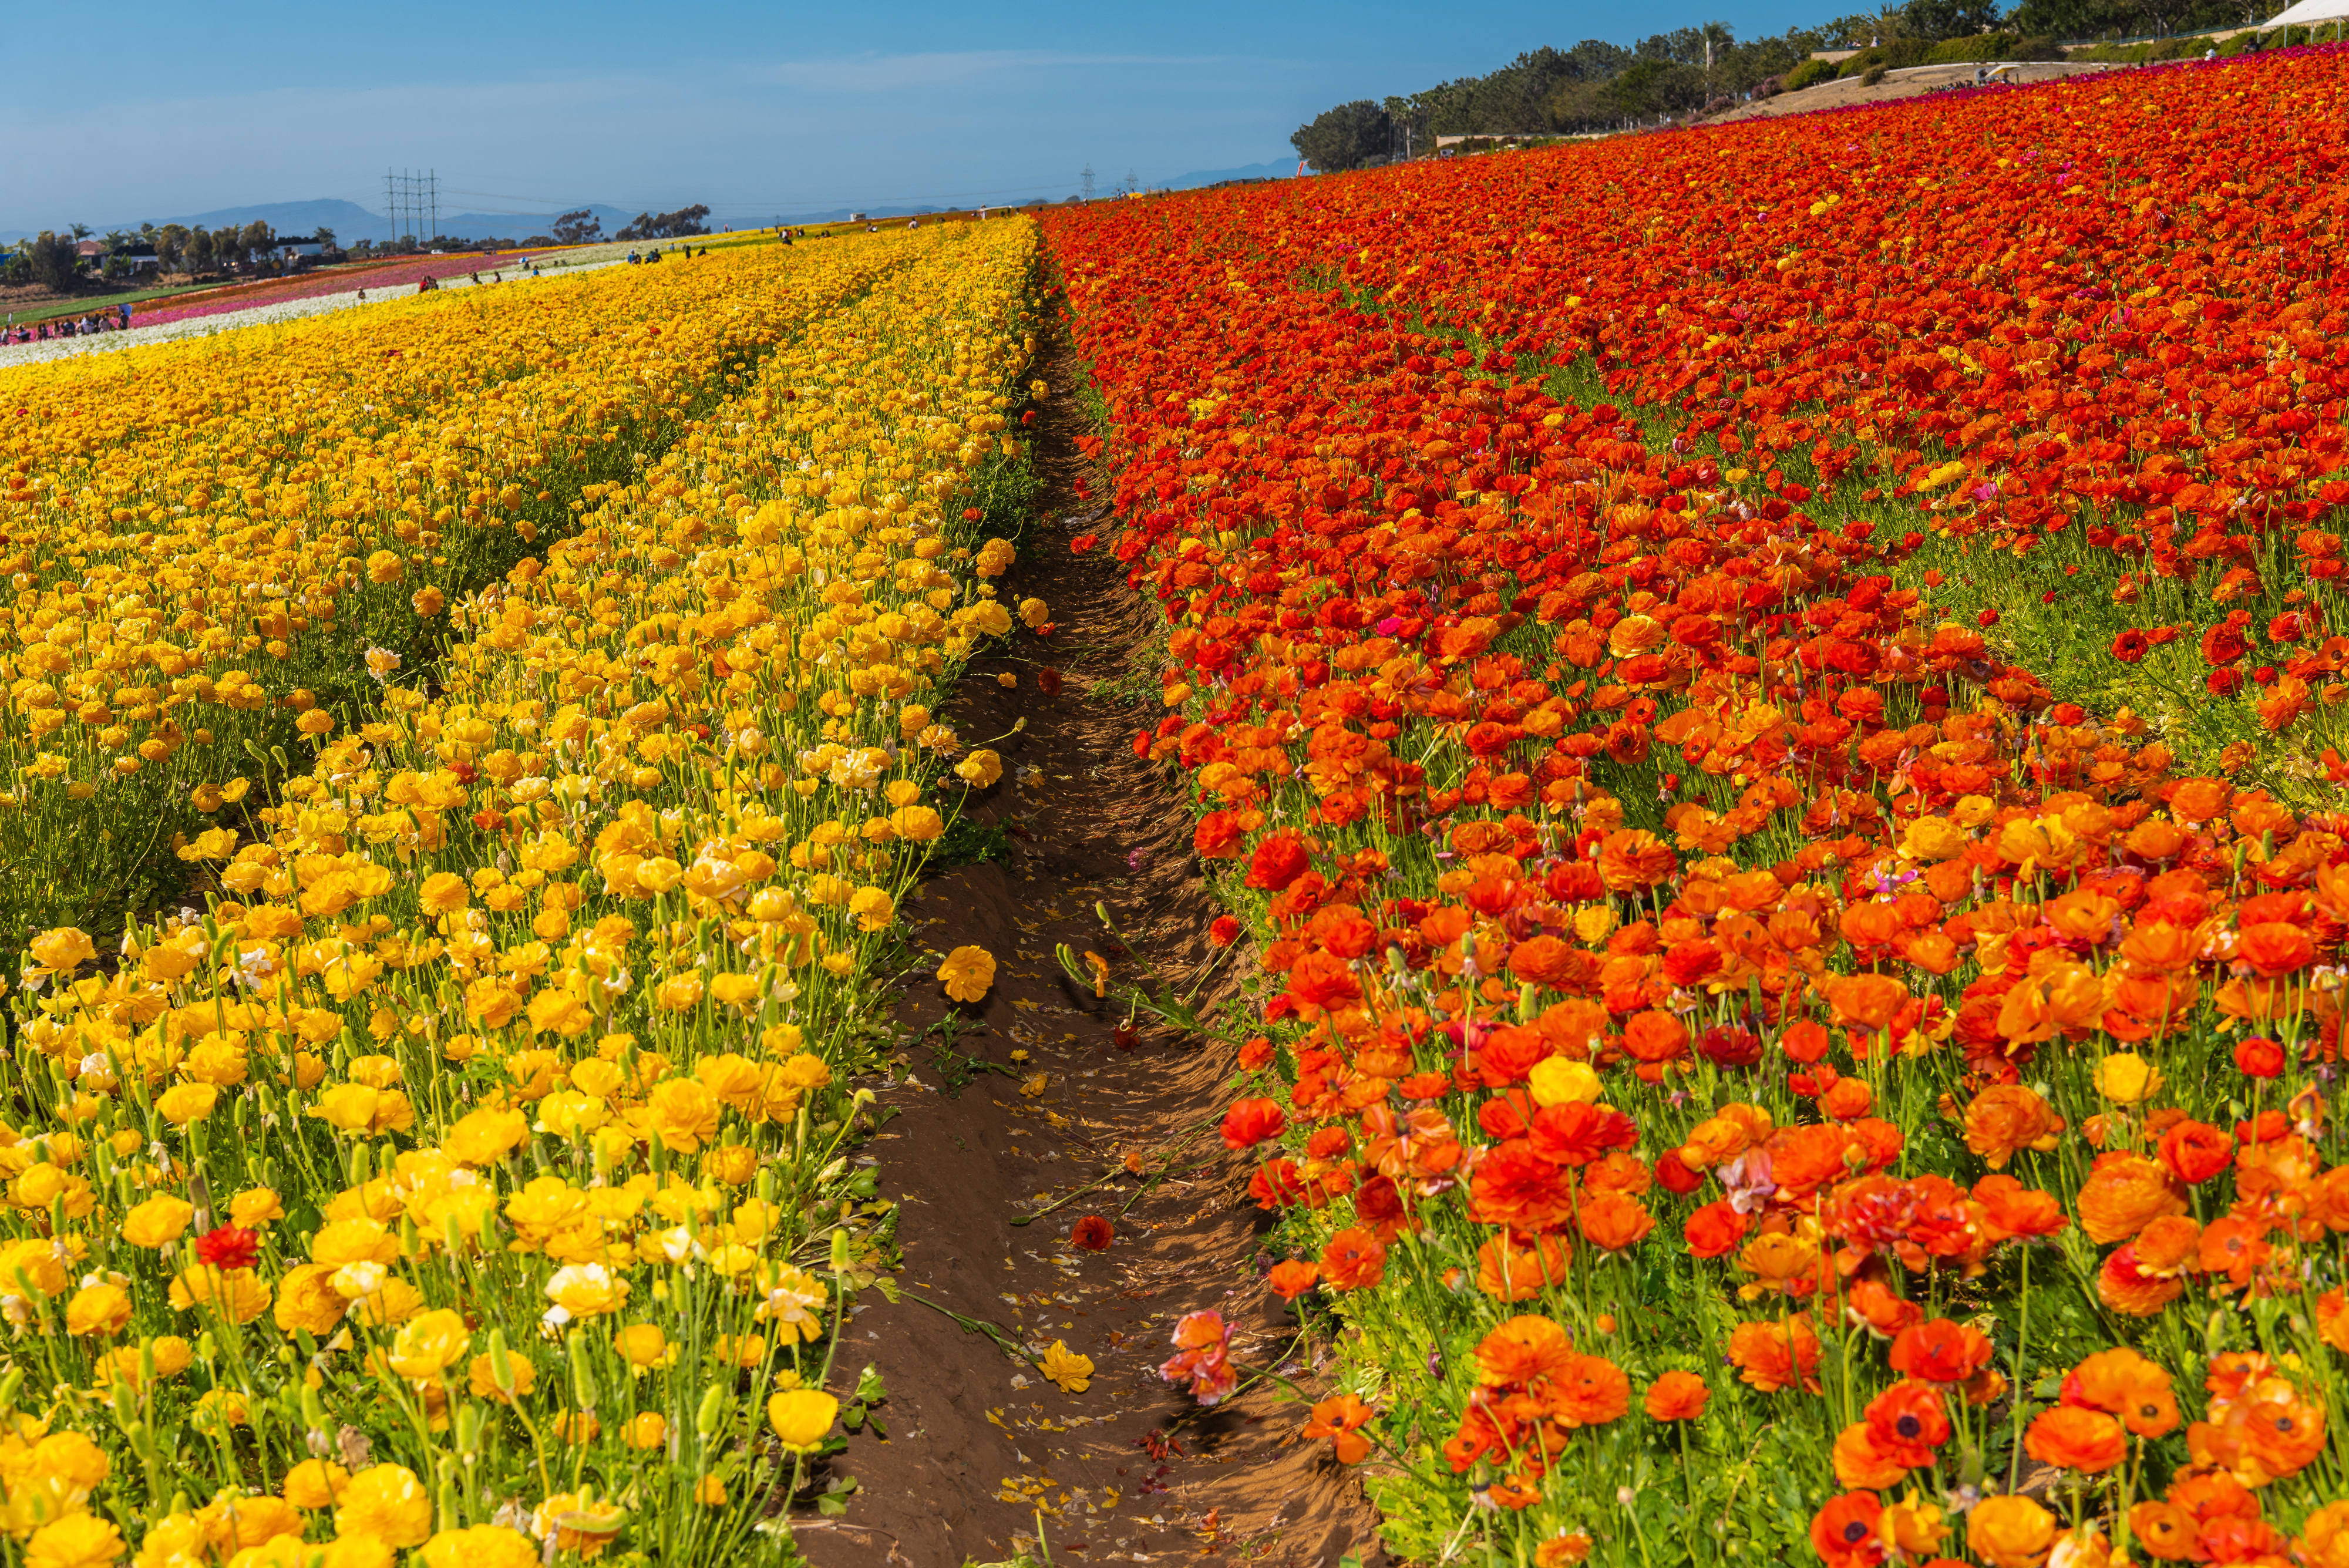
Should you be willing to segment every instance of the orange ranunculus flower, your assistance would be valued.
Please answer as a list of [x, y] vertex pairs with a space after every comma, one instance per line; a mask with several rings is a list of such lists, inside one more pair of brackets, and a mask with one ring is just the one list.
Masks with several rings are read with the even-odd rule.
[[1653, 1218], [1638, 1199], [1619, 1192], [1603, 1191], [1585, 1195], [1577, 1208], [1577, 1223], [1585, 1241], [1604, 1252], [1621, 1252], [1643, 1241], [1655, 1226]]
[[2189, 1454], [2195, 1464], [2225, 1469], [2246, 1487], [2257, 1488], [2300, 1472], [2323, 1452], [2327, 1415], [2322, 1404], [2309, 1400], [2261, 1355], [2229, 1354], [2214, 1358], [2205, 1384], [2212, 1395], [2206, 1421], [2192, 1422], [2188, 1434]]
[[1291, 1301], [1314, 1286], [1319, 1276], [1319, 1265], [1315, 1262], [1298, 1260], [1285, 1260], [1274, 1265], [1268, 1274], [1268, 1281], [1274, 1292], [1287, 1301]]
[[1521, 981], [1558, 989], [1577, 973], [1581, 964], [1578, 950], [1554, 935], [1537, 935], [1516, 945], [1509, 953], [1508, 969]]
[[1563, 1371], [1551, 1378], [1547, 1401], [1549, 1415], [1568, 1428], [1605, 1424], [1619, 1417], [1629, 1409], [1630, 1389], [1628, 1376], [1603, 1355], [1575, 1355]]
[[1952, 1433], [1939, 1388], [1929, 1382], [1904, 1380], [1870, 1401], [1863, 1413], [1877, 1451], [1909, 1469], [1931, 1463], [1935, 1451]]
[[1994, 1348], [1989, 1339], [1978, 1331], [1947, 1319], [1935, 1319], [1903, 1329], [1895, 1338], [1889, 1352], [1891, 1367], [1905, 1376], [1941, 1384], [1961, 1384], [1991, 1362]]
[[2232, 794], [2232, 786], [2222, 780], [2205, 777], [2196, 777], [2180, 781], [2173, 788], [2168, 803], [2173, 815], [2179, 821], [2196, 826], [2213, 820], [2224, 810]]
[[2092, 1474], [2101, 1473], [2120, 1463], [2127, 1454], [2127, 1437], [2120, 1423], [2107, 1413], [2077, 1406], [2059, 1406], [2040, 1413], [2027, 1431], [2024, 1442], [2026, 1452], [2044, 1463]]
[[1968, 1549], [1991, 1568], [2036, 1568], [2045, 1563], [2057, 1537], [2059, 1522], [2055, 1516], [2032, 1500], [2016, 1494], [1990, 1497], [1976, 1505], [1969, 1517]]
[[1820, 1359], [1820, 1342], [1808, 1314], [1794, 1314], [1781, 1321], [1742, 1322], [1733, 1332], [1726, 1354], [1739, 1370], [1742, 1380], [1763, 1393], [1770, 1393], [1798, 1386], [1815, 1394], [1823, 1391], [1816, 1374]]
[[1968, 1148], [1986, 1160], [1993, 1170], [2003, 1170], [2013, 1157], [2026, 1147], [2043, 1152], [2054, 1149], [2065, 1125], [2046, 1100], [2029, 1088], [2016, 1084], [1986, 1088], [1968, 1106], [1965, 1116], [1965, 1133]]
[[2156, 1277], [2169, 1278], [2195, 1267], [2199, 1249], [2199, 1228], [2191, 1218], [2182, 1215], [2166, 1215], [2152, 1220], [2135, 1239], [2132, 1244], [2138, 1269]]
[[1821, 991], [1834, 1011], [1837, 1022], [1846, 1027], [1875, 1033], [1889, 1027], [1898, 1012], [1912, 1000], [1906, 987], [1897, 981], [1883, 975], [1865, 973], [1828, 979], [1821, 983]]
[[1683, 1239], [1692, 1255], [1700, 1258], [1720, 1257], [1737, 1246], [1751, 1228], [1752, 1218], [1734, 1210], [1725, 1201], [1717, 1200], [1697, 1209], [1683, 1224]]
[[2337, 1351], [2349, 1355], [2349, 1298], [2345, 1298], [2343, 1290], [2337, 1287], [2321, 1294], [2315, 1304], [2315, 1318], [2321, 1337]]
[[1644, 1396], [1643, 1407], [1650, 1418], [1661, 1422], [1689, 1420], [1702, 1417], [1711, 1397], [1711, 1389], [1702, 1378], [1685, 1371], [1670, 1371], [1659, 1376]]
[[2148, 1317], [2158, 1315], [2184, 1292], [2184, 1281], [2172, 1275], [2148, 1273], [2139, 1265], [2137, 1244], [2133, 1242], [2109, 1254], [2098, 1271], [2097, 1282], [2098, 1299], [2109, 1309], [2129, 1316]]
[[2036, 1189], [2028, 1188], [2011, 1176], [1993, 1174], [1976, 1182], [1971, 1197], [1980, 1207], [1982, 1220], [1993, 1239], [2051, 1235], [2061, 1231], [2071, 1222], [2054, 1195]]
[[1610, 891], [1636, 891], [1661, 883], [1678, 868], [1678, 857], [1670, 846], [1647, 830], [1625, 828], [1609, 833], [1598, 846], [1597, 865], [1602, 880]]
[[1371, 1443], [1357, 1430], [1374, 1417], [1375, 1412], [1353, 1394], [1344, 1394], [1313, 1405], [1302, 1435], [1309, 1439], [1331, 1438], [1337, 1458], [1344, 1464], [1357, 1463], [1369, 1453]]
[[2236, 934], [2236, 956], [2266, 975], [2291, 973], [2314, 961], [2318, 951], [2315, 941], [2304, 928], [2287, 921], [2271, 921], [2246, 926]]
[[1326, 1245], [1321, 1260], [1321, 1278], [1337, 1290], [1358, 1290], [1376, 1285], [1383, 1277], [1386, 1256], [1385, 1248], [1370, 1231], [1357, 1227], [1340, 1231]]
[[2185, 1213], [2188, 1204], [2164, 1168], [2154, 1161], [2133, 1153], [2118, 1152], [2100, 1156], [2075, 1204], [2083, 1229], [2092, 1240], [2105, 1244], [2129, 1240], [2158, 1217]]
[[1689, 1035], [1686, 1027], [1671, 1013], [1651, 1010], [1639, 1012], [1626, 1023], [1623, 1033], [1623, 1049], [1637, 1061], [1652, 1064], [1671, 1061], [1687, 1054]]
[[2163, 1562], [2191, 1562], [2200, 1551], [2199, 1523], [2190, 1513], [2172, 1502], [2161, 1500], [2147, 1500], [2135, 1504], [2128, 1512], [2130, 1536], [2151, 1558]]
[[1886, 1551], [1877, 1530], [1882, 1514], [1882, 1504], [1872, 1490], [1854, 1490], [1827, 1502], [1814, 1518], [1810, 1532], [1813, 1547], [1827, 1568], [1872, 1568], [1885, 1560]]
[[2175, 1427], [2178, 1418], [2168, 1372], [2127, 1345], [2090, 1355], [2067, 1376], [2063, 1386], [2063, 1402], [2112, 1413], [2139, 1437], [2161, 1437]]
[[1530, 1299], [1547, 1286], [1562, 1283], [1568, 1276], [1572, 1252], [1571, 1242], [1564, 1236], [1539, 1234], [1521, 1243], [1506, 1230], [1485, 1242], [1477, 1253], [1477, 1283], [1479, 1291], [1507, 1303]]
[[1534, 1315], [1520, 1315], [1506, 1321], [1486, 1334], [1475, 1351], [1481, 1383], [1490, 1386], [1523, 1385], [1566, 1369], [1573, 1353], [1572, 1340], [1564, 1328], [1550, 1319]]
[[2002, 1000], [1994, 1028], [2001, 1037], [2015, 1044], [2043, 1042], [2061, 1032], [2086, 1030], [2101, 1021], [2105, 1009], [2104, 986], [2095, 973], [2082, 964], [2057, 964], [2043, 974], [2029, 977], [2009, 990]]
[[2275, 1250], [2266, 1240], [2267, 1221], [2258, 1218], [2237, 1218], [2230, 1216], [2215, 1220], [2202, 1231], [2199, 1239], [2197, 1266], [2212, 1288], [2222, 1292], [2243, 1290], [2251, 1284], [2258, 1269], [2269, 1260]]
[[2349, 1501], [2330, 1502], [2311, 1514], [2303, 1523], [2296, 1547], [2299, 1558], [2309, 1568], [2349, 1568]]
[[2233, 1158], [2233, 1140], [2228, 1134], [2205, 1123], [2189, 1119], [2175, 1124], [2161, 1137], [2157, 1152], [2161, 1161], [2178, 1179], [2190, 1186], [2200, 1183], [2226, 1168]]
[[1882, 1490], [1897, 1485], [1907, 1474], [1910, 1467], [1878, 1444], [1869, 1425], [1863, 1420], [1845, 1427], [1832, 1446], [1831, 1461], [1837, 1482], [1851, 1490]]
[[1741, 1271], [1754, 1278], [1739, 1288], [1740, 1298], [1750, 1301], [1773, 1291], [1792, 1297], [1807, 1297], [1817, 1290], [1821, 1274], [1832, 1267], [1823, 1257], [1819, 1241], [1783, 1231], [1768, 1231], [1758, 1236], [1741, 1251], [1736, 1262]]
[[1871, 1277], [1863, 1276], [1851, 1282], [1844, 1296], [1846, 1322], [1864, 1327], [1876, 1338], [1889, 1340], [1922, 1320], [1923, 1309], [1902, 1297], [1882, 1282]]

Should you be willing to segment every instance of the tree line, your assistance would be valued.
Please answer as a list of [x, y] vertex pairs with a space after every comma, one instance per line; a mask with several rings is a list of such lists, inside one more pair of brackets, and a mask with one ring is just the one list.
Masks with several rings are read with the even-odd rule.
[[[212, 229], [176, 223], [141, 225], [139, 230], [112, 230], [99, 241], [101, 250], [96, 257], [84, 257], [79, 246], [92, 235], [88, 226], [76, 223], [64, 232], [46, 230], [20, 245], [0, 268], [0, 282], [17, 284], [38, 282], [57, 292], [70, 288], [87, 269], [110, 278], [122, 275], [131, 254], [151, 247], [160, 271], [196, 275], [231, 270], [271, 254], [279, 243], [271, 224], [258, 220], [244, 225], [229, 224]], [[320, 229], [315, 236], [323, 246], [332, 250], [336, 239], [331, 230]]]
[[2002, 13], [1996, 0], [1909, 0], [1750, 42], [1738, 40], [1730, 26], [1717, 22], [1652, 35], [1630, 47], [1588, 39], [1568, 49], [1539, 48], [1485, 76], [1459, 78], [1413, 94], [1340, 103], [1298, 129], [1290, 140], [1300, 156], [1322, 172], [1355, 168], [1427, 150], [1435, 136], [1537, 136], [1598, 130], [1694, 110], [1769, 88], [1816, 50], [1950, 41], [2002, 31], [2034, 40], [2164, 34], [2257, 23], [2274, 8], [2261, 0], [2022, 0]]

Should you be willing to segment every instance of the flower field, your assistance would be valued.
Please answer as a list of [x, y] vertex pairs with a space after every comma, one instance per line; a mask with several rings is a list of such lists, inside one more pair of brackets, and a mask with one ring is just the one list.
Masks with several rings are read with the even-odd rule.
[[167, 303], [151, 310], [135, 311], [135, 326], [150, 326], [248, 309], [256, 305], [276, 304], [366, 289], [371, 294], [413, 290], [418, 284], [494, 272], [512, 274], [533, 265], [552, 268], [594, 265], [624, 258], [630, 246], [624, 244], [491, 253], [464, 252], [443, 255], [427, 254], [370, 265], [333, 267], [280, 279], [207, 290], [184, 304]]
[[[1258, 1159], [1253, 1195], [1282, 1216], [1272, 1287], [1339, 1331], [1340, 1379], [1304, 1429], [1362, 1470], [1411, 1560], [1528, 1563], [2349, 1563], [2349, 1450], [2342, 1432], [2349, 1183], [2336, 1106], [2349, 853], [2340, 805], [2343, 292], [2329, 256], [2341, 220], [2344, 55], [2304, 50], [2034, 89], [1052, 213], [1045, 227], [1080, 355], [1092, 367], [1116, 556], [1164, 611], [1164, 720], [1134, 744], [1179, 771], [1196, 805], [1195, 846], [1259, 949], [1226, 1144]], [[1219, 1317], [1185, 1318], [1165, 1372], [1212, 1404], [1241, 1376]]]
[[[789, 1558], [780, 1510], [874, 1390], [839, 1353], [839, 1330], [890, 1223], [846, 1157], [880, 1021], [873, 971], [923, 846], [999, 764], [928, 712], [966, 657], [1014, 623], [993, 587], [1014, 550], [983, 531], [1020, 500], [1021, 452], [1003, 431], [1034, 343], [1033, 226], [1006, 223], [594, 275], [497, 298], [428, 296], [362, 314], [0, 376], [12, 665], [0, 832], [23, 979], [5, 1076], [0, 1473], [9, 1557], [31, 1565], [513, 1565], [596, 1557], [711, 1564]], [[191, 907], [150, 919], [157, 896], [192, 886]]]
[[[350, 729], [384, 691], [366, 654], [376, 648], [413, 668], [448, 638], [446, 607], [502, 576], [544, 531], [570, 525], [590, 484], [631, 477], [631, 452], [667, 447], [761, 349], [871, 280], [861, 266], [739, 301], [733, 277], [668, 273], [642, 288], [603, 277], [485, 301], [399, 301], [348, 320], [17, 372], [6, 383], [13, 418], [0, 461], [16, 603], [7, 613], [16, 675], [0, 732], [14, 798], [0, 820], [0, 857], [33, 874], [0, 895], [8, 947], [50, 923], [101, 925], [179, 870], [173, 848], [202, 857], [234, 836], [205, 833], [304, 734]], [[71, 832], [94, 820], [106, 838]]]

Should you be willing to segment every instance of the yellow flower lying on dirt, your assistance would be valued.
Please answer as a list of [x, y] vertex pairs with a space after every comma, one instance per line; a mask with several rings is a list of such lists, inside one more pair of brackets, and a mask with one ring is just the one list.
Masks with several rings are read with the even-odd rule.
[[1038, 1366], [1042, 1374], [1070, 1394], [1082, 1393], [1088, 1389], [1094, 1365], [1091, 1358], [1071, 1351], [1064, 1341], [1057, 1340], [1044, 1353]]
[[992, 954], [977, 946], [966, 945], [953, 950], [940, 965], [937, 975], [950, 999], [962, 1002], [977, 1002], [985, 997], [995, 979], [997, 963]]

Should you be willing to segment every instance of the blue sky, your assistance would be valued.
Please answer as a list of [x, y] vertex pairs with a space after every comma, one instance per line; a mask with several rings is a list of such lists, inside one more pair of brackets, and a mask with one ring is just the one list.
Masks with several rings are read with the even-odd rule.
[[357, 7], [266, 0], [224, 7], [133, 0], [96, 19], [70, 6], [21, 6], [6, 27], [7, 86], [0, 91], [0, 230], [104, 223], [263, 202], [339, 196], [379, 211], [385, 166], [437, 167], [450, 209], [540, 214], [578, 200], [657, 210], [699, 200], [739, 226], [782, 213], [891, 202], [957, 204], [1068, 195], [1089, 162], [1104, 186], [1283, 158], [1298, 123], [1339, 99], [1409, 90], [1500, 65], [1523, 49], [1596, 36], [1619, 41], [1717, 16], [1746, 37], [1821, 19], [1834, 7], [1777, 0], [1664, 0], [1646, 6], [1506, 4], [794, 4], [394, 0]]

